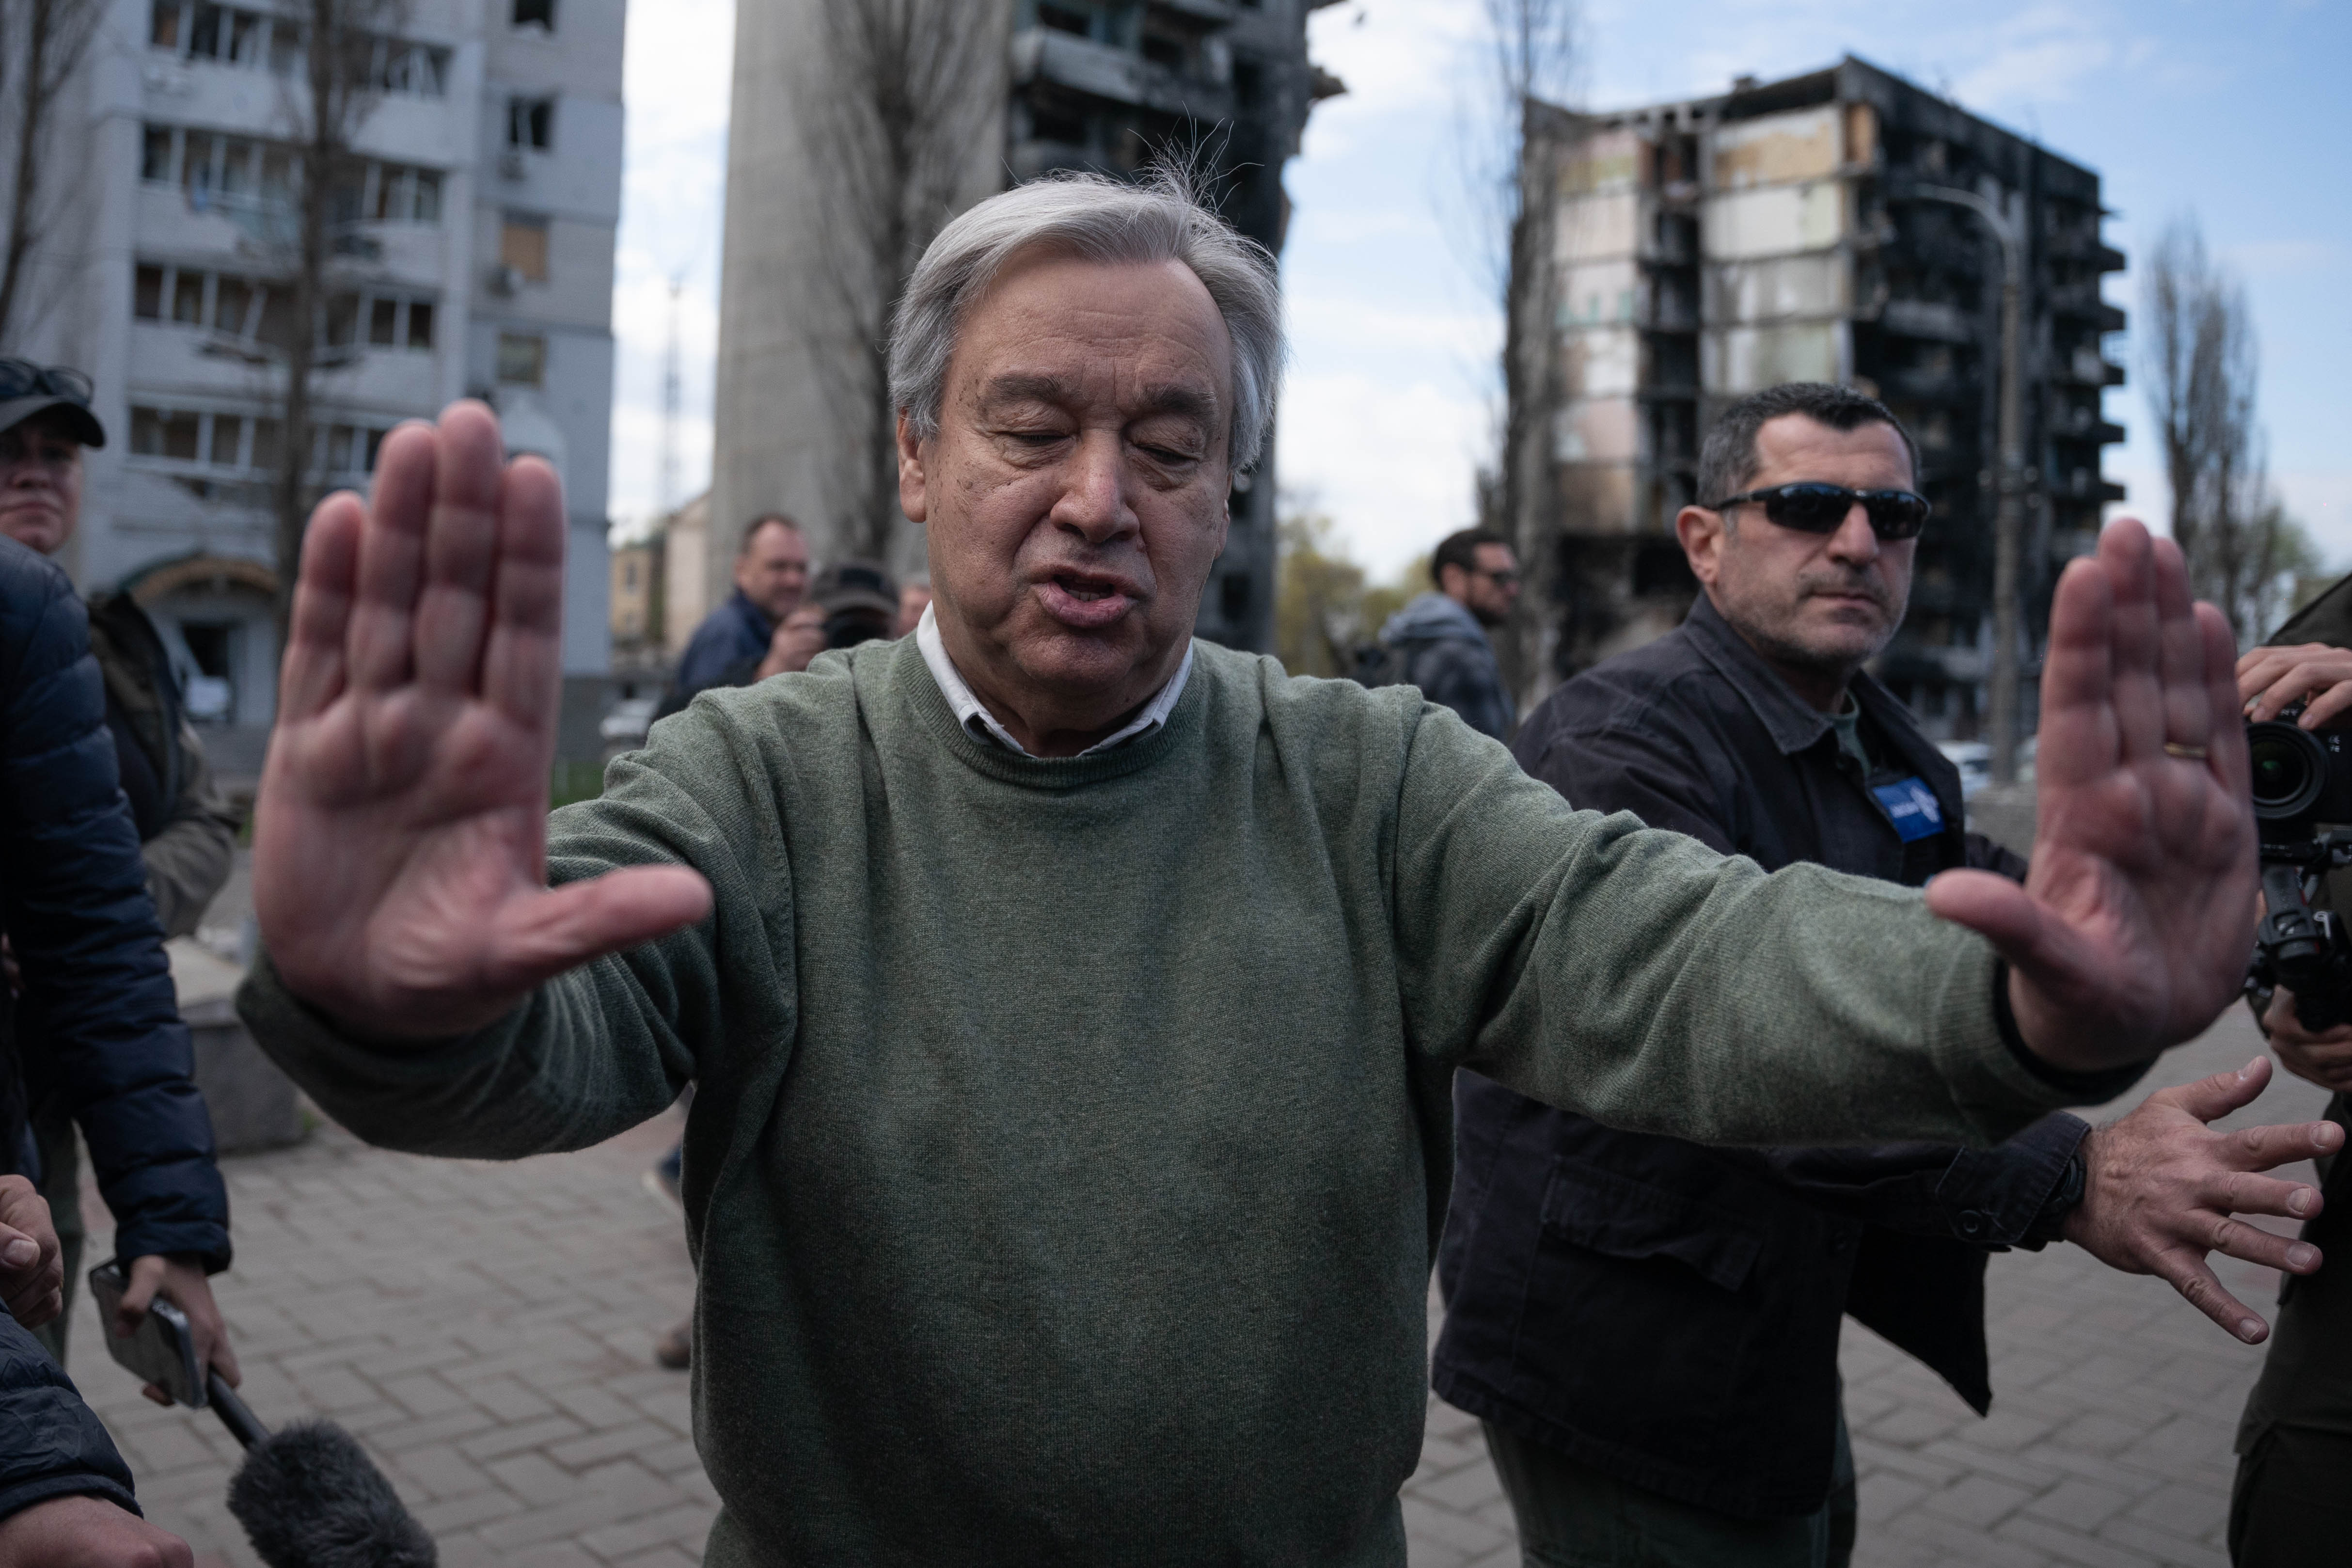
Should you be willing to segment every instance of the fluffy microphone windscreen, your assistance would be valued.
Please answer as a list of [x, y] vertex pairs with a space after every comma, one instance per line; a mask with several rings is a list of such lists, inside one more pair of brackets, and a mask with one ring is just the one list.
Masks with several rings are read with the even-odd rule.
[[268, 1568], [434, 1568], [438, 1555], [431, 1539], [408, 1513], [389, 1483], [353, 1437], [331, 1422], [290, 1424], [253, 1447], [229, 1489], [228, 1507]]

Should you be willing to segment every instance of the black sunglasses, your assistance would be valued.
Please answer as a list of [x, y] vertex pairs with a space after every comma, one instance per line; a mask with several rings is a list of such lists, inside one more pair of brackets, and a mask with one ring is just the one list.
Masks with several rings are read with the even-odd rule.
[[1874, 532], [1882, 542], [1915, 539], [1923, 530], [1930, 515], [1931, 504], [1925, 497], [1905, 489], [1860, 490], [1822, 482], [1798, 482], [1742, 493], [1708, 505], [1707, 510], [1721, 511], [1746, 502], [1760, 503], [1772, 524], [1812, 534], [1835, 533], [1858, 500], [1864, 508]]
[[59, 396], [87, 406], [94, 390], [94, 383], [81, 372], [67, 367], [43, 367], [24, 359], [0, 357], [0, 400], [9, 400], [37, 394]]

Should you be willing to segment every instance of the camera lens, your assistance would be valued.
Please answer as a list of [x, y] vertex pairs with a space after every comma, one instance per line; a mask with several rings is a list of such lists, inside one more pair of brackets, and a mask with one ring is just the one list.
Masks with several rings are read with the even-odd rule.
[[2252, 799], [2258, 817], [2275, 819], [2297, 816], [2315, 804], [2327, 776], [2327, 758], [2316, 739], [2293, 723], [2269, 721], [2248, 726]]

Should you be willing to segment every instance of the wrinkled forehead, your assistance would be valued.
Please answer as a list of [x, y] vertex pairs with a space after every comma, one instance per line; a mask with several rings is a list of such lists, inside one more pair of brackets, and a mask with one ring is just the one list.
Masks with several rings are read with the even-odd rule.
[[1027, 400], [1065, 404], [1112, 402], [1129, 413], [1160, 410], [1222, 419], [1232, 404], [1234, 348], [1223, 316], [1201, 279], [1181, 261], [1108, 261], [1043, 248], [1013, 258], [975, 300], [958, 324], [950, 377], [960, 395], [986, 404]]

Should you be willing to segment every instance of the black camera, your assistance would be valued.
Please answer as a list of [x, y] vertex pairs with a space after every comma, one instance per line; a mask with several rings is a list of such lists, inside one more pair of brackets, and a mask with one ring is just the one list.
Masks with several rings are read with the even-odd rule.
[[2284, 710], [2276, 720], [2247, 724], [2252, 801], [2256, 816], [2265, 911], [2245, 986], [2260, 1010], [2272, 988], [2284, 984], [2294, 994], [2297, 1017], [2305, 1028], [2318, 1032], [2352, 1019], [2352, 937], [2336, 913], [2311, 910], [2309, 896], [2326, 871], [2352, 864], [2352, 751], [2343, 731], [2306, 731], [2295, 722], [2303, 710], [2299, 705]]

